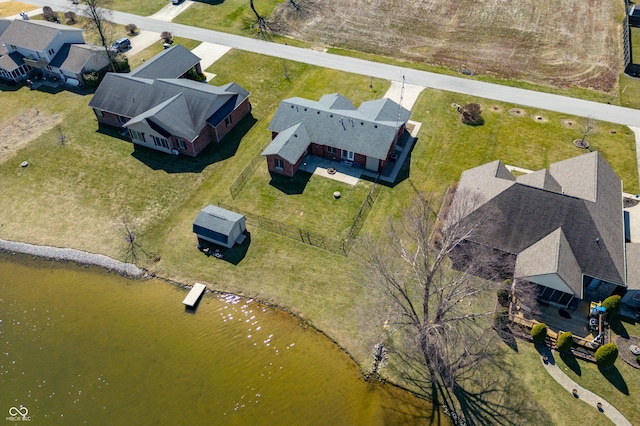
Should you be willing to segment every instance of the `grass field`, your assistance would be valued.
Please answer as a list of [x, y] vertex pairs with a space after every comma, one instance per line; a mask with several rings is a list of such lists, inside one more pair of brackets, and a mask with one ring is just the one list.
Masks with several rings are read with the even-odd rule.
[[[244, 0], [228, 0], [221, 2], [196, 2], [192, 5], [184, 12], [174, 19], [173, 22], [232, 33], [232, 34], [254, 36], [258, 33], [254, 25], [257, 21], [255, 15], [251, 9], [248, 1]], [[266, 18], [270, 16], [274, 9], [283, 0], [255, 0], [254, 5], [259, 14]]]
[[[232, 50], [207, 70], [217, 74], [212, 85], [235, 81], [251, 92], [252, 112], [219, 146], [211, 146], [197, 159], [174, 157], [141, 148], [115, 137], [117, 132], [100, 130], [88, 104], [91, 95], [63, 90], [55, 92], [2, 87], [0, 94], [0, 129], [9, 126], [34, 107], [39, 115], [60, 116], [61, 128], [42, 129], [43, 133], [21, 148], [0, 147], [11, 152], [0, 164], [1, 194], [0, 238], [81, 249], [123, 259], [126, 246], [122, 220], [126, 219], [146, 253], [158, 253], [159, 262], [144, 258], [141, 263], [153, 273], [181, 282], [204, 282], [219, 290], [242, 294], [284, 307], [300, 315], [332, 337], [362, 365], [369, 363], [373, 345], [384, 332], [371, 317], [385, 308], [378, 299], [361, 285], [361, 267], [357, 253], [344, 257], [249, 225], [250, 239], [247, 250], [233, 263], [200, 254], [190, 227], [198, 211], [207, 204], [230, 201], [229, 188], [241, 171], [259, 154], [270, 136], [267, 126], [280, 100], [294, 96], [318, 99], [325, 93], [341, 92], [358, 106], [362, 101], [382, 97], [390, 83], [374, 79], [374, 90], [369, 89], [369, 78], [287, 61], [288, 79], [284, 77], [284, 60]], [[497, 159], [525, 168], [538, 169], [556, 161], [584, 153], [571, 144], [580, 134], [581, 119], [543, 111], [528, 110], [521, 116], [511, 115], [512, 105], [427, 89], [414, 106], [412, 119], [423, 123], [408, 169], [395, 187], [383, 187], [362, 232], [377, 234], [385, 222], [400, 215], [418, 189], [442, 194], [445, 188], [458, 179], [464, 169]], [[324, 215], [339, 214], [344, 222], [356, 211], [351, 204], [341, 213], [331, 204], [314, 199], [316, 194], [334, 190], [334, 183], [310, 178], [299, 195], [289, 196], [272, 185], [265, 164], [260, 164], [236, 201], [266, 217], [283, 214], [282, 220], [298, 221], [295, 210], [304, 211], [310, 222], [287, 222], [322, 228]], [[638, 183], [634, 138], [626, 127], [597, 122], [597, 128], [588, 139], [594, 149], [599, 149], [624, 181], [625, 191], [637, 193]], [[526, 370], [525, 398], [544, 398], [546, 394], [537, 387], [549, 383], [531, 368], [534, 357], [524, 349], [513, 358], [514, 368]], [[483, 107], [484, 126], [474, 127], [463, 125], [451, 103], [479, 102]], [[575, 407], [573, 396], [558, 394], [552, 403], [540, 402], [541, 409], [550, 420], [564, 418], [553, 411], [565, 405]], [[352, 188], [354, 200], [360, 199], [368, 184], [363, 182], [362, 188]], [[66, 135], [66, 145], [59, 145], [60, 130]], [[30, 161], [27, 168], [18, 167], [22, 161]], [[628, 381], [636, 378], [630, 371]]]
[[[164, 50], [163, 41], [158, 37], [158, 41], [137, 54], [129, 58], [129, 64], [132, 70], [134, 69], [157, 54]], [[193, 40], [180, 37], [173, 37], [173, 45], [180, 44], [189, 50], [193, 49], [201, 43], [200, 41]], [[135, 42], [135, 38], [128, 36], [130, 38]]]
[[7, 17], [19, 14], [23, 11], [29, 11], [37, 9], [37, 7], [32, 5], [15, 1], [8, 1], [0, 3], [0, 17], [6, 18]]

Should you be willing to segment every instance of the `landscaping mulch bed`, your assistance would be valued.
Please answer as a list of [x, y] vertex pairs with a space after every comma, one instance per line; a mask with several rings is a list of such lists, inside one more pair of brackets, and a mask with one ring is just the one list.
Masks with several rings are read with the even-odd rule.
[[640, 369], [640, 364], [637, 360], [635, 355], [630, 351], [629, 347], [632, 345], [636, 345], [640, 346], [640, 337], [632, 336], [625, 338], [621, 336], [616, 336], [614, 342], [618, 347], [619, 355], [626, 363], [635, 368]]

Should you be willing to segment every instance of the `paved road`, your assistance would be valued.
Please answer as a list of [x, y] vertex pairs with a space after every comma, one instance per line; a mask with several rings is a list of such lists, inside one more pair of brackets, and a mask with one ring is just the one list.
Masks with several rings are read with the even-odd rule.
[[[538, 109], [547, 110], [616, 123], [640, 127], [640, 114], [639, 110], [577, 99], [466, 79], [383, 64], [285, 45], [198, 28], [120, 12], [113, 11], [113, 21], [124, 25], [132, 23], [142, 29], [156, 32], [171, 31], [174, 35], [222, 45], [247, 51], [269, 55], [289, 60], [395, 81], [401, 81], [403, 75], [408, 83], [457, 93], [461, 93]], [[25, 0], [31, 4], [42, 6], [48, 5], [59, 11], [73, 10], [77, 8], [70, 1], [60, 0]]]

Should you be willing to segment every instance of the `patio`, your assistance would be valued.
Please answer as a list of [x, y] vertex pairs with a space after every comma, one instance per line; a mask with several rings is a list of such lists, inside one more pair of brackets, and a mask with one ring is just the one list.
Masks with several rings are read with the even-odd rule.
[[588, 325], [589, 317], [589, 301], [581, 300], [575, 310], [564, 309], [551, 305], [539, 304], [539, 315], [535, 316], [537, 320], [546, 324], [548, 328], [556, 332], [561, 331], [569, 331], [575, 336], [585, 338], [588, 340], [592, 340], [594, 336], [589, 329]]

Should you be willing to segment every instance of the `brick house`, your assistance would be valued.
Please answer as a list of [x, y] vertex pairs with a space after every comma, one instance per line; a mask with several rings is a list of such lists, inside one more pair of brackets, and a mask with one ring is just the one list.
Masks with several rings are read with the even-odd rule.
[[281, 102], [268, 128], [272, 133], [272, 141], [261, 154], [266, 158], [269, 171], [290, 176], [295, 174], [307, 154], [335, 161], [340, 161], [374, 172], [380, 172], [391, 158], [395, 147], [406, 126], [411, 112], [388, 98], [364, 102], [356, 109], [350, 101], [342, 95], [335, 93], [323, 96], [318, 102], [298, 97], [287, 99]]
[[99, 122], [126, 130], [133, 143], [171, 154], [180, 154], [195, 157], [212, 142], [220, 142], [251, 109], [248, 91], [233, 82], [219, 87], [183, 78], [191, 69], [200, 74], [199, 58], [179, 44], [162, 52], [131, 73], [108, 73], [96, 91], [90, 103]]

